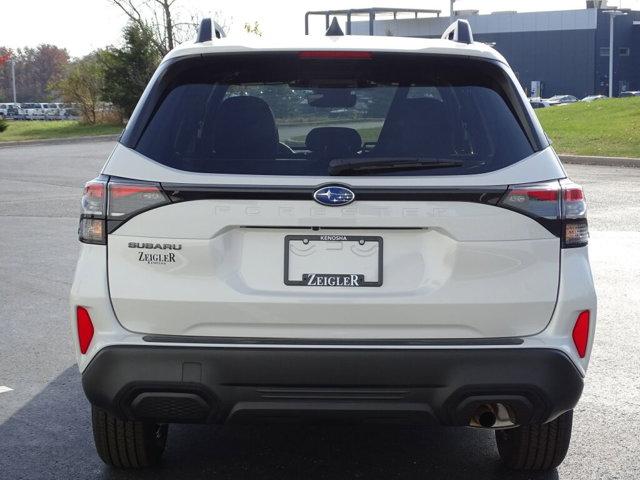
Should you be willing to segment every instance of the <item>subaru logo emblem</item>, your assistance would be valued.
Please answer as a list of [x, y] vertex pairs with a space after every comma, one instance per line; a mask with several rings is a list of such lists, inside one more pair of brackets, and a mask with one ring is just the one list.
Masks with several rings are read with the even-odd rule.
[[326, 186], [319, 189], [313, 194], [314, 200], [323, 205], [332, 206], [341, 206], [346, 205], [354, 201], [355, 197], [354, 193], [349, 189], [345, 187], [332, 185], [334, 186]]

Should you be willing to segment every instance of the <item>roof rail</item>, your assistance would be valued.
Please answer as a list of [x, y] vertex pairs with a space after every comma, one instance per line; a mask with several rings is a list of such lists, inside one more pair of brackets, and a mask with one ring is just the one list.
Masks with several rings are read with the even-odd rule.
[[200, 43], [210, 41], [212, 40], [215, 31], [215, 38], [223, 38], [226, 36], [224, 31], [220, 25], [216, 22], [211, 20], [211, 18], [202, 18], [200, 25], [197, 35], [196, 43]]
[[332, 21], [329, 27], [326, 31], [325, 35], [328, 36], [344, 36], [344, 33], [341, 28], [336, 17], [334, 16]]
[[465, 43], [469, 44], [474, 42], [473, 36], [472, 32], [471, 27], [468, 21], [463, 19], [459, 19], [454, 22], [446, 29], [441, 38], [446, 40], [450, 40], [461, 43]]

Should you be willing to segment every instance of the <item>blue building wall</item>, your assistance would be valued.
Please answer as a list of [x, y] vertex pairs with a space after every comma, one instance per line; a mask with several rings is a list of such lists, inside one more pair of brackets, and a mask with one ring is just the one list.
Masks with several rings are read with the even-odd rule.
[[[613, 92], [616, 97], [622, 88], [628, 90], [640, 90], [640, 25], [634, 25], [634, 21], [640, 23], [640, 12], [631, 12], [627, 15], [615, 18], [614, 37], [614, 73]], [[595, 84], [597, 93], [608, 94], [609, 76], [609, 56], [603, 54], [600, 49], [608, 49], [610, 38], [610, 20], [609, 15], [598, 11], [598, 16], [596, 36], [595, 63]], [[629, 56], [621, 55], [621, 48], [629, 48]]]
[[549, 31], [484, 34], [475, 35], [476, 40], [495, 44], [495, 48], [503, 54], [512, 67], [526, 92], [530, 93], [532, 81], [542, 81], [542, 95], [548, 97], [557, 94], [572, 94], [580, 98], [592, 94], [595, 90], [594, 82], [596, 30], [563, 30]]
[[[506, 12], [484, 15], [472, 15], [456, 18], [464, 18], [470, 22], [476, 40], [495, 44], [495, 48], [505, 56], [518, 76], [524, 89], [530, 94], [532, 81], [542, 81], [542, 95], [548, 97], [557, 94], [570, 94], [580, 97], [595, 94], [608, 94], [608, 67], [609, 57], [600, 49], [609, 47], [609, 16], [600, 10], [585, 9], [561, 11], [516, 13]], [[621, 86], [628, 90], [640, 90], [640, 25], [633, 22], [640, 22], [640, 12], [636, 11], [615, 19], [614, 60], [614, 95], [618, 95]], [[374, 26], [374, 34], [431, 38], [439, 37], [452, 20], [448, 17], [411, 19], [377, 20]], [[354, 34], [368, 34], [368, 22], [354, 22], [352, 30]], [[629, 49], [629, 56], [619, 55], [622, 47]]]

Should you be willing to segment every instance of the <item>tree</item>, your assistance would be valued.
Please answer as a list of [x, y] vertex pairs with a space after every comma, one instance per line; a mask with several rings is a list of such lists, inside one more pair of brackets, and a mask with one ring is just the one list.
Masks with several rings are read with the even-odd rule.
[[[48, 86], [61, 79], [69, 62], [69, 56], [66, 50], [50, 44], [42, 44], [34, 48], [26, 47], [15, 51], [0, 47], [0, 56], [10, 55], [15, 64], [16, 80], [16, 85], [19, 101], [46, 101], [56, 97], [56, 92], [49, 91]], [[0, 102], [12, 101], [11, 70], [11, 61], [6, 61], [0, 68]]]
[[260, 37], [262, 36], [262, 32], [258, 21], [254, 21], [253, 25], [249, 22], [245, 22], [245, 23], [243, 27], [245, 31], [246, 32], [250, 34], [254, 34]]
[[61, 80], [55, 83], [53, 87], [60, 92], [66, 102], [78, 104], [83, 120], [92, 124], [96, 123], [98, 119], [98, 109], [104, 82], [103, 69], [99, 59], [101, 52], [96, 52], [79, 59], [69, 65], [66, 76]]
[[112, 103], [119, 108], [125, 117], [129, 117], [149, 80], [161, 59], [154, 45], [153, 34], [146, 27], [142, 28], [134, 23], [130, 23], [123, 31], [124, 45], [120, 48], [111, 47], [101, 53], [100, 58], [104, 74], [104, 81], [102, 93], [104, 100]]
[[141, 31], [150, 32], [149, 40], [153, 47], [161, 57], [165, 55], [177, 45], [194, 36], [197, 26], [197, 22], [193, 16], [186, 18], [178, 13], [175, 5], [178, 0], [110, 0], [113, 4], [122, 10], [132, 25], [136, 27]]

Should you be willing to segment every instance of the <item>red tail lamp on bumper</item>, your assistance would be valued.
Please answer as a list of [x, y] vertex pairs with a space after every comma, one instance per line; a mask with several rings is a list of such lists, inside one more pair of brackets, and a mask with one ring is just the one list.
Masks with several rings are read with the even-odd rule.
[[590, 311], [587, 310], [580, 313], [577, 318], [572, 334], [572, 337], [578, 353], [581, 359], [585, 357], [589, 338], [590, 316]]
[[79, 306], [76, 308], [77, 328], [79, 346], [81, 353], [84, 354], [87, 352], [92, 340], [94, 333], [94, 327], [88, 311], [83, 307]]

